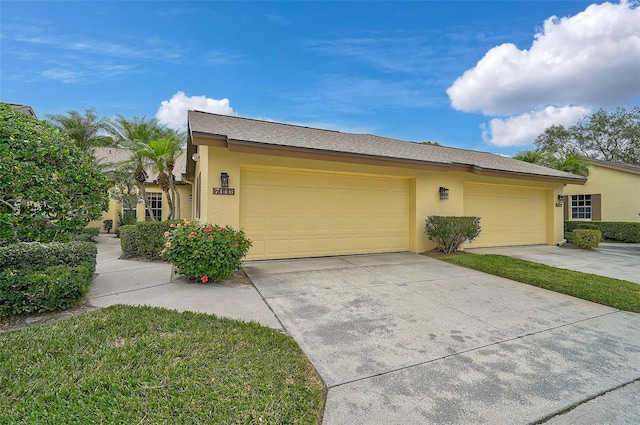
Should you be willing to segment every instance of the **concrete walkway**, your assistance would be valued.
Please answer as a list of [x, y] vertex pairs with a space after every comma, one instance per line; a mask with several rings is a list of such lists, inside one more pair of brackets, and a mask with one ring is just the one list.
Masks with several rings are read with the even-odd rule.
[[172, 266], [161, 262], [153, 262], [126, 260], [118, 259], [121, 255], [120, 240], [111, 235], [100, 235], [97, 244], [98, 250], [96, 274], [88, 295], [88, 301], [92, 306], [105, 307], [116, 304], [137, 305], [145, 305], [168, 308], [174, 310], [199, 312], [244, 321], [253, 321], [281, 331], [281, 325], [253, 285], [226, 281], [216, 284], [201, 284], [188, 282], [176, 276], [172, 276]]
[[401, 253], [293, 260], [247, 262], [245, 270], [283, 324], [286, 332], [295, 338], [322, 376], [329, 389], [323, 424], [520, 424], [549, 422], [555, 424], [640, 424], [640, 316], [564, 295], [452, 265], [420, 255]]

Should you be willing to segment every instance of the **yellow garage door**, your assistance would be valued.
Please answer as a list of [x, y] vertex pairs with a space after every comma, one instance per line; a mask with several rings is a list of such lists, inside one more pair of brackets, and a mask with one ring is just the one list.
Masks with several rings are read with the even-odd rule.
[[480, 236], [470, 247], [505, 246], [511, 245], [547, 244], [547, 199], [545, 190], [528, 188], [506, 186], [471, 184], [464, 184], [464, 215], [469, 216], [480, 216], [482, 230]]
[[407, 179], [265, 169], [243, 168], [241, 172], [240, 197], [240, 225], [254, 242], [248, 259], [265, 259], [339, 255], [345, 254], [405, 251], [410, 249], [410, 183]]

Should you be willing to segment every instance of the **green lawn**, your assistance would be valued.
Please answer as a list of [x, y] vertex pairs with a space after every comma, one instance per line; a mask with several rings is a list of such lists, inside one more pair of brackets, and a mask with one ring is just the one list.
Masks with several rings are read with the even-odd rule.
[[292, 339], [275, 331], [255, 324], [238, 322], [195, 313], [179, 313], [159, 308], [114, 306], [64, 320], [25, 329], [0, 333], [0, 423], [69, 424], [73, 423], [180, 424], [313, 424], [321, 421], [322, 385], [305, 355]]
[[640, 284], [633, 283], [626, 281], [549, 266], [500, 255], [486, 254], [488, 255], [469, 254], [446, 257], [442, 257], [444, 261], [535, 286], [613, 307], [622, 310], [640, 313]]

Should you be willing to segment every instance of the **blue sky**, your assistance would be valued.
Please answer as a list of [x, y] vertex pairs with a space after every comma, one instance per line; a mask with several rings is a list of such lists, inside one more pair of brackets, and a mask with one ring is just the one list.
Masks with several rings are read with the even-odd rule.
[[142, 2], [110, 1], [62, 2], [4, 1], [0, 2], [0, 101], [32, 105], [39, 117], [94, 107], [100, 115], [155, 116], [170, 127], [183, 126], [189, 108], [350, 132], [369, 133], [412, 141], [437, 141], [444, 145], [509, 154], [530, 148], [534, 137], [552, 123], [570, 124], [596, 109], [635, 104], [640, 102], [640, 9], [636, 3], [596, 3], [580, 1], [314, 2]]

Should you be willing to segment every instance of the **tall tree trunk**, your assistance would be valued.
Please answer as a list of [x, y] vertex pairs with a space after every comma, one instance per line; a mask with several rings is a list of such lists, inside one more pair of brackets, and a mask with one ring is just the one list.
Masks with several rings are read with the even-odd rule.
[[177, 189], [176, 184], [175, 177], [171, 171], [169, 174], [171, 189], [174, 201], [175, 215], [175, 219], [181, 219], [181, 200], [179, 191]]
[[166, 193], [167, 200], [169, 207], [169, 214], [166, 220], [170, 220], [174, 219], [174, 214], [175, 210], [174, 205], [170, 191], [171, 190], [165, 190], [165, 195]]
[[145, 205], [145, 209], [146, 213], [150, 216], [150, 220], [152, 221], [156, 221], [156, 220], [151, 209], [149, 202], [149, 200], [146, 195], [146, 191], [144, 187], [144, 184], [140, 183], [138, 183], [138, 185], [139, 191], [143, 199]]

